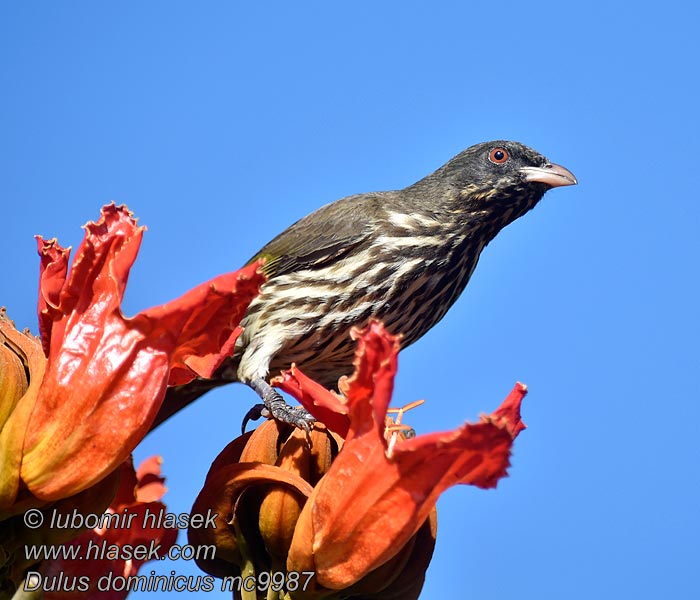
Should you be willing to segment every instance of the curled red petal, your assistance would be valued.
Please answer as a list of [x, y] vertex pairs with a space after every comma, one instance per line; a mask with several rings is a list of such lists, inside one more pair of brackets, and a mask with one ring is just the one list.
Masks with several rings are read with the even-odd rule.
[[[58, 266], [56, 278], [43, 277], [52, 284], [41, 292], [44, 299], [40, 304], [42, 328], [50, 330], [45, 339], [49, 350], [47, 367], [24, 442], [22, 478], [35, 496], [44, 500], [52, 500], [74, 494], [100, 480], [126, 458], [148, 430], [161, 404], [170, 378], [180, 382], [211, 372], [231, 349], [239, 330], [238, 320], [264, 280], [255, 265], [212, 279], [171, 302], [145, 311], [130, 319], [123, 317], [120, 307], [129, 271], [135, 259], [143, 232], [126, 208], [113, 205], [103, 207], [101, 220], [87, 225], [85, 238], [77, 250], [74, 263], [62, 287], [57, 286], [63, 267]], [[67, 254], [53, 248], [41, 258], [53, 256], [62, 264]], [[52, 263], [42, 262], [42, 274], [53, 272]]]
[[38, 249], [40, 260], [40, 273], [38, 307], [39, 319], [39, 330], [45, 355], [48, 356], [49, 352], [54, 312], [60, 302], [60, 292], [65, 283], [70, 253], [70, 248], [64, 248], [60, 246], [55, 238], [47, 241], [37, 235]]
[[349, 407], [350, 425], [347, 441], [357, 436], [373, 431], [383, 440], [383, 434], [386, 414], [393, 392], [393, 383], [397, 368], [397, 358], [400, 347], [400, 337], [389, 334], [380, 322], [373, 321], [363, 330], [354, 329], [352, 335], [358, 342], [354, 363], [355, 371], [352, 377], [346, 383], [346, 401]]
[[283, 372], [281, 376], [273, 379], [272, 383], [295, 398], [319, 421], [324, 424], [332, 431], [344, 438], [347, 434], [350, 425], [347, 407], [338, 396], [305, 375], [293, 364], [291, 369]]
[[527, 386], [517, 381], [514, 387], [498, 409], [488, 416], [483, 417], [482, 420], [492, 422], [507, 429], [514, 439], [526, 426], [521, 419], [520, 409], [522, 401], [527, 393]]

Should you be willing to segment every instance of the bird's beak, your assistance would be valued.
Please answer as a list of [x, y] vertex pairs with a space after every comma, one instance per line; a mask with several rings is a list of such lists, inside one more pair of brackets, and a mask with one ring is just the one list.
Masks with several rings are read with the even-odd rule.
[[526, 182], [538, 182], [543, 183], [551, 187], [574, 185], [578, 183], [576, 177], [567, 169], [561, 165], [553, 164], [548, 164], [543, 167], [524, 167], [519, 170], [524, 174]]

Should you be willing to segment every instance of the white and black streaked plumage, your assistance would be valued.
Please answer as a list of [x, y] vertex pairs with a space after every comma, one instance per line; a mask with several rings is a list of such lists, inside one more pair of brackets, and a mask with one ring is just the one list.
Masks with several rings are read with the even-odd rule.
[[245, 329], [237, 343], [234, 355], [223, 364], [213, 380], [196, 381], [168, 392], [158, 423], [208, 389], [232, 381], [241, 381], [256, 389], [275, 416], [297, 423], [298, 414], [290, 411], [266, 381], [294, 363], [307, 375], [328, 387], [334, 388], [339, 377], [351, 373], [355, 346], [350, 337], [350, 328], [364, 325], [371, 319], [380, 319], [390, 332], [402, 334], [402, 348], [416, 341], [443, 317], [467, 285], [482, 250], [504, 227], [533, 208], [549, 188], [577, 183], [572, 173], [518, 142], [494, 141], [471, 146], [430, 175], [403, 190], [353, 195], [326, 205], [295, 223], [265, 246], [252, 260], [263, 258], [268, 279], [241, 322]]

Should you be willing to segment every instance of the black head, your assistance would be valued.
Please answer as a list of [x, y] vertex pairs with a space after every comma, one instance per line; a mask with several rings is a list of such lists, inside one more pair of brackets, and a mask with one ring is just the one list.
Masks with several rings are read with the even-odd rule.
[[536, 151], [518, 142], [498, 140], [475, 145], [460, 153], [439, 169], [415, 186], [441, 187], [447, 193], [442, 196], [456, 212], [464, 212], [504, 221], [501, 226], [517, 218], [535, 206], [547, 190], [554, 187], [577, 184], [575, 176], [564, 167], [552, 163]]

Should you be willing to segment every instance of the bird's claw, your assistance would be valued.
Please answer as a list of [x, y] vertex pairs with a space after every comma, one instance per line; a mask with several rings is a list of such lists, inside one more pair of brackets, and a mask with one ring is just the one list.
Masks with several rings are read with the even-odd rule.
[[241, 429], [242, 433], [245, 434], [246, 427], [249, 421], [254, 421], [259, 419], [263, 416], [268, 416], [267, 411], [265, 405], [260, 403], [253, 406], [246, 414], [242, 422]]
[[302, 407], [293, 407], [287, 404], [281, 397], [282, 402], [273, 404], [265, 409], [268, 415], [276, 420], [304, 430], [308, 436], [315, 420], [313, 416]]
[[264, 404], [256, 404], [245, 414], [242, 424], [242, 433], [244, 433], [248, 422], [257, 420], [262, 417], [273, 418], [278, 421], [304, 430], [308, 437], [308, 435], [316, 419], [302, 407], [291, 407], [284, 400], [282, 405], [274, 404], [270, 409]]
[[293, 407], [288, 404], [281, 395], [264, 381], [256, 380], [252, 386], [259, 394], [263, 400], [263, 404], [257, 404], [251, 408], [245, 416], [242, 425], [243, 432], [245, 432], [245, 428], [249, 420], [256, 420], [262, 417], [273, 418], [278, 421], [304, 430], [308, 438], [308, 436], [315, 420], [313, 416], [302, 407]]

